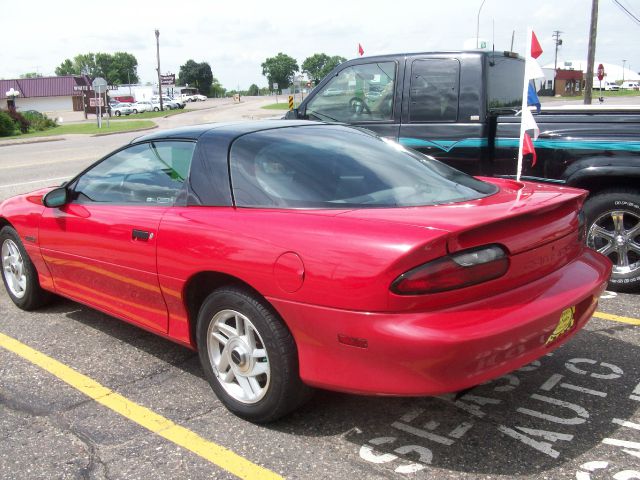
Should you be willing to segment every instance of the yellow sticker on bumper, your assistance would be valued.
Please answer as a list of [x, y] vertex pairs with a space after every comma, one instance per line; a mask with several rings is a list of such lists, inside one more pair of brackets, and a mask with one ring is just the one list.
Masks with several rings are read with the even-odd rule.
[[559, 322], [553, 332], [549, 337], [545, 343], [546, 346], [552, 343], [569, 331], [575, 324], [575, 320], [574, 316], [575, 312], [575, 305], [562, 311]]

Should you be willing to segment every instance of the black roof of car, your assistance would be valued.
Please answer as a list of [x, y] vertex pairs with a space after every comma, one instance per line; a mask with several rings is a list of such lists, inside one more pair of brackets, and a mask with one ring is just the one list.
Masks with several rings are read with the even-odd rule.
[[151, 133], [135, 139], [130, 143], [146, 142], [144, 141], [167, 139], [175, 139], [196, 140], [205, 135], [210, 134], [236, 137], [248, 133], [265, 130], [297, 126], [312, 125], [322, 125], [323, 123], [319, 122], [300, 120], [286, 120], [275, 119], [271, 120], [266, 120], [242, 122], [227, 122], [204, 124], [183, 127]]

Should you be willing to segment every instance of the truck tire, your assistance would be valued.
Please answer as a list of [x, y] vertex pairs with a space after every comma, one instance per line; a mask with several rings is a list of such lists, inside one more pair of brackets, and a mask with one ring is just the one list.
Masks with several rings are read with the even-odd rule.
[[599, 192], [589, 197], [585, 204], [584, 209], [587, 221], [587, 245], [610, 258], [613, 263], [613, 268], [608, 289], [620, 292], [632, 292], [640, 290], [640, 193], [632, 189], [617, 189]]

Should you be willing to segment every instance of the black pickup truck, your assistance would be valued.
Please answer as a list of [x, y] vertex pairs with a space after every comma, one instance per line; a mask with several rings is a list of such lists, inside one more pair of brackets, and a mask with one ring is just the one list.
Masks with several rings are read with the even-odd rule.
[[[458, 52], [403, 54], [359, 58], [341, 64], [319, 83], [298, 108], [289, 112], [286, 117], [345, 123], [361, 126], [434, 157], [472, 175], [514, 177], [516, 173], [524, 66], [524, 60], [511, 52]], [[540, 136], [534, 143], [537, 156], [535, 166], [531, 154], [523, 162], [522, 179], [555, 183], [589, 190], [590, 194], [584, 208], [587, 220], [587, 244], [610, 257], [614, 264], [610, 288], [619, 291], [637, 291], [640, 287], [640, 107], [600, 108], [596, 107], [546, 108], [534, 115], [540, 129]]]

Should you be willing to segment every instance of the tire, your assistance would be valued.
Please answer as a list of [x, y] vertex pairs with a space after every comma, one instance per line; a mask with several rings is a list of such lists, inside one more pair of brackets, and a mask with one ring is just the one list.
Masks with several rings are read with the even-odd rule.
[[158, 112], [159, 111], [159, 107], [154, 107], [153, 110], [154, 112]]
[[0, 231], [0, 252], [2, 267], [2, 277], [7, 293], [15, 305], [24, 310], [34, 310], [50, 302], [52, 294], [42, 289], [39, 283], [38, 274], [25, 249], [15, 229], [6, 225]]
[[133, 109], [133, 114], [137, 114], [138, 112], [138, 110], [137, 109]]
[[609, 257], [613, 263], [613, 268], [608, 289], [620, 292], [634, 292], [640, 290], [640, 193], [631, 189], [616, 189], [603, 191], [590, 196], [585, 204], [584, 209], [587, 221], [587, 245], [592, 248]]
[[261, 298], [246, 289], [234, 287], [224, 287], [213, 292], [204, 301], [199, 311], [197, 327], [197, 342], [200, 360], [206, 377], [221, 402], [235, 415], [255, 423], [264, 423], [274, 421], [293, 411], [310, 397], [311, 389], [303, 384], [299, 376], [297, 349], [292, 335], [275, 311]]
[[115, 111], [115, 116], [121, 116], [121, 112], [119, 111]]

